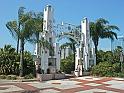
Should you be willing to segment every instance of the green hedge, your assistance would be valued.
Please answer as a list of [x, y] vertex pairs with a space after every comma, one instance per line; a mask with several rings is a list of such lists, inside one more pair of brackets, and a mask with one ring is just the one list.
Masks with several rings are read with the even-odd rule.
[[73, 55], [68, 56], [66, 59], [62, 59], [61, 62], [61, 66], [60, 67], [62, 72], [69, 74], [70, 74], [72, 70], [73, 72], [75, 68], [75, 64], [73, 58], [74, 60]]
[[124, 73], [120, 72], [120, 63], [117, 63], [113, 64], [109, 62], [100, 62], [98, 65], [94, 66], [93, 67], [91, 71], [91, 74], [95, 76], [100, 76], [113, 77], [124, 77]]
[[[12, 45], [6, 45], [2, 48], [0, 48], [0, 75], [11, 75], [9, 74], [14, 75], [19, 75], [20, 71], [19, 67], [20, 63], [20, 53], [18, 54], [16, 53], [16, 49], [11, 46]], [[30, 52], [26, 51], [24, 53], [24, 62], [23, 66], [24, 70], [23, 68], [24, 72], [24, 76], [25, 75], [31, 74], [29, 73], [35, 74], [35, 65], [33, 61], [33, 58]]]
[[15, 75], [0, 75], [0, 79], [5, 79], [12, 80], [16, 80], [17, 78], [17, 76]]

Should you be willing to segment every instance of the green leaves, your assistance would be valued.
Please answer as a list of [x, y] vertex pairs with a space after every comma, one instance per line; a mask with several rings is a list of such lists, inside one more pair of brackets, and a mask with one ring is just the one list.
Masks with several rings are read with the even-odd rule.
[[68, 73], [70, 74], [72, 70], [73, 71], [74, 71], [75, 65], [73, 64], [75, 64], [73, 59], [73, 55], [68, 56], [66, 59], [62, 59], [61, 62], [61, 66], [60, 67], [63, 72]]
[[2, 47], [0, 50], [0, 74], [5, 74], [3, 75], [7, 74], [5, 75], [10, 74], [17, 74], [18, 72], [17, 68], [18, 69], [19, 68], [17, 64], [16, 63], [18, 62], [17, 58], [18, 54], [15, 52], [15, 48], [12, 48], [11, 45], [5, 45], [3, 49]]
[[94, 40], [94, 45], [97, 45], [98, 47], [98, 42], [99, 38], [103, 38], [101, 39], [105, 38], [109, 38], [113, 40], [115, 36], [116, 40], [117, 39], [117, 35], [114, 31], [113, 33], [113, 30], [119, 30], [119, 28], [117, 26], [113, 25], [109, 25], [109, 22], [106, 20], [102, 18], [100, 18], [95, 21], [97, 22], [90, 22], [90, 34], [92, 38], [93, 42]]
[[16, 40], [19, 36], [19, 33], [18, 28], [17, 21], [9, 21], [11, 22], [7, 22], [6, 27], [10, 30], [8, 31], [12, 34], [12, 38], [13, 36]]
[[92, 71], [91, 71], [93, 75], [102, 76], [112, 76], [115, 74], [113, 73], [118, 73], [119, 68], [119, 64], [115, 63], [116, 64], [113, 64], [109, 62], [100, 62], [98, 65], [94, 66], [93, 65]]
[[[20, 61], [19, 63], [20, 55], [21, 54], [17, 54], [15, 50], [15, 48], [14, 48], [10, 45], [6, 45], [2, 48], [0, 48], [0, 74], [7, 75], [11, 74], [15, 75], [19, 75], [19, 65]], [[31, 53], [26, 51], [25, 53], [24, 51], [24, 66], [25, 70], [24, 68], [24, 74], [29, 74], [34, 72], [34, 66], [35, 68], [33, 60]]]
[[98, 19], [94, 22], [90, 22], [90, 34], [94, 44], [95, 48], [96, 59], [97, 61], [97, 49], [100, 37], [101, 39], [108, 38], [112, 40], [114, 40], [115, 37], [117, 40], [117, 35], [114, 31], [113, 33], [113, 30], [119, 30], [119, 28], [117, 26], [113, 25], [109, 25], [109, 23], [106, 19], [100, 18]]

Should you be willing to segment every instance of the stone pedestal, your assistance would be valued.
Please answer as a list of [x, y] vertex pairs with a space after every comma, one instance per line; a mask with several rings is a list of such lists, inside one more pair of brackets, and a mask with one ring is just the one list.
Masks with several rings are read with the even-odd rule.
[[78, 65], [76, 70], [74, 72], [76, 77], [77, 76], [78, 77], [83, 75], [83, 72], [82, 65]]

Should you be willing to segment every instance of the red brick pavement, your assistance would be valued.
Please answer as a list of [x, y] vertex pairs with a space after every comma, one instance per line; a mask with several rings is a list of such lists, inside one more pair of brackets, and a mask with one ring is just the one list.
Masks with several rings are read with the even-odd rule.
[[[108, 87], [106, 87], [111, 85], [109, 84], [105, 84], [103, 83], [111, 80], [115, 80], [111, 78], [104, 78], [100, 80], [87, 81], [89, 80], [86, 80], [72, 79], [70, 80], [74, 81], [78, 81], [80, 83], [76, 84], [81, 86], [77, 88], [64, 89], [60, 89], [53, 87], [49, 88], [45, 88], [39, 89], [30, 85], [27, 83], [19, 82], [21, 83], [14, 83], [0, 84], [0, 86], [10, 85], [14, 85], [25, 90], [20, 91], [8, 92], [11, 93], [39, 93], [39, 92], [44, 90], [53, 89], [57, 91], [60, 91], [60, 93], [73, 93], [77, 92], [82, 91], [93, 89], [99, 89], [111, 91], [120, 93], [124, 93], [124, 90], [115, 88]], [[101, 84], [97, 86], [86, 85], [90, 83]], [[4, 90], [8, 88], [9, 87], [0, 87], [0, 90]], [[51, 84], [55, 84], [58, 85], [62, 83], [53, 83]], [[106, 93], [104, 92], [93, 92], [96, 93]], [[124, 82], [124, 80], [117, 80], [115, 81], [120, 81]], [[91, 79], [90, 77], [89, 79]]]

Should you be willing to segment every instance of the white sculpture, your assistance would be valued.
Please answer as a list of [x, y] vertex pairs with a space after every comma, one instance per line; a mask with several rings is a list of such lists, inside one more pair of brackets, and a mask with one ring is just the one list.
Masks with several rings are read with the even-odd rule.
[[[54, 12], [53, 8], [49, 5], [47, 5], [44, 10], [44, 14], [43, 19], [44, 17], [43, 22], [44, 22], [43, 24], [43, 28], [44, 32], [39, 34], [39, 38], [43, 38], [49, 42], [54, 48], [53, 52], [54, 50], [53, 54], [51, 50], [50, 52], [51, 49], [43, 48], [42, 46], [38, 47], [38, 44], [36, 44], [35, 51], [35, 55], [39, 55], [40, 59], [40, 64], [41, 68], [44, 72], [45, 73], [56, 73], [57, 69], [59, 72], [60, 68], [60, 59], [59, 48], [59, 44], [54, 41], [56, 41], [56, 37], [54, 32], [53, 29], [53, 12]], [[41, 53], [37, 53], [37, 50], [41, 50], [39, 52]]]
[[89, 68], [93, 65], [95, 64], [95, 58], [96, 60], [95, 56], [95, 52], [93, 47], [92, 49], [92, 41], [90, 36], [89, 23], [87, 18], [84, 18], [81, 22], [81, 37], [79, 45], [76, 49], [75, 62], [75, 75], [77, 76], [81, 76], [83, 75], [83, 71], [89, 70], [87, 69]]
[[[40, 40], [42, 36], [45, 40], [49, 41], [53, 46], [54, 48], [54, 52], [51, 56], [51, 51], [48, 49], [38, 45], [37, 43], [36, 45], [35, 54], [33, 55], [36, 55], [38, 59], [36, 65], [40, 65], [40, 67], [43, 71], [44, 69], [44, 73], [56, 73], [56, 70], [60, 70], [60, 56], [59, 45], [60, 44], [56, 43], [56, 38], [54, 30], [53, 21], [53, 8], [49, 5], [47, 5], [44, 10], [44, 14], [43, 27], [44, 32], [39, 34], [39, 38]], [[75, 75], [78, 76], [82, 76], [84, 71], [88, 70], [88, 68], [97, 63], [96, 62], [94, 47], [93, 49], [92, 46], [92, 41], [90, 36], [89, 23], [87, 18], [84, 18], [81, 22], [81, 31], [79, 32], [81, 37], [71, 36], [65, 32], [62, 32], [61, 36], [68, 36], [76, 41], [78, 45], [76, 47], [75, 64]], [[63, 23], [59, 26], [63, 26], [64, 28], [64, 23], [62, 22]], [[69, 25], [70, 27], [70, 24]]]

